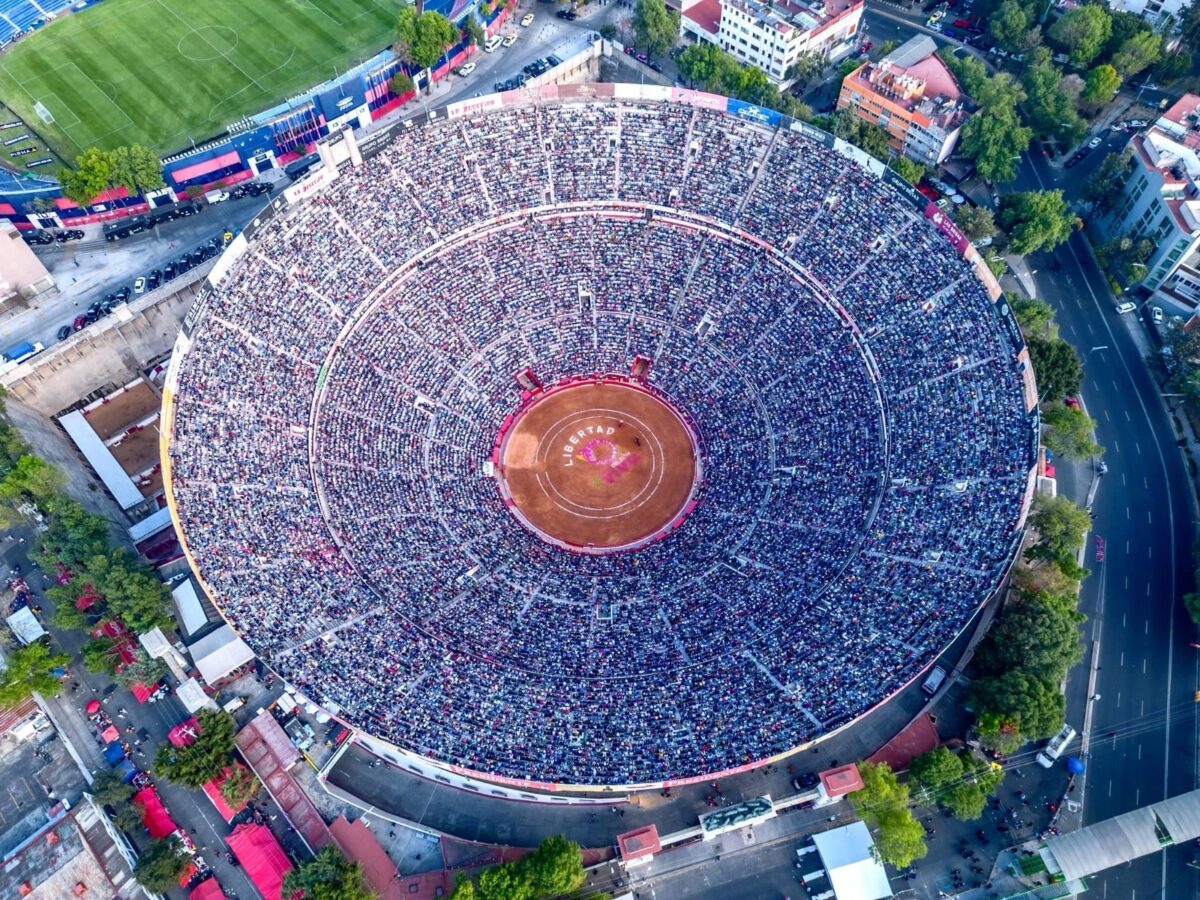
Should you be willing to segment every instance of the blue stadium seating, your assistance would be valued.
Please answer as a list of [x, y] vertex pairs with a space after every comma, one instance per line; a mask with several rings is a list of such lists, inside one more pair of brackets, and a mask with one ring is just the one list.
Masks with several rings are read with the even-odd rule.
[[73, 0], [0, 0], [0, 44], [6, 44], [24, 32], [41, 26], [54, 15], [62, 12], [73, 4]]

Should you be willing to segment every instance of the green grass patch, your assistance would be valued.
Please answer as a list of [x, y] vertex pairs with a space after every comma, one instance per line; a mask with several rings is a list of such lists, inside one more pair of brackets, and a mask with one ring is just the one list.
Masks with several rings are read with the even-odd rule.
[[[57, 20], [0, 55], [0, 100], [33, 127], [66, 159], [93, 145], [105, 148], [138, 143], [165, 155], [222, 132], [229, 123], [262, 110], [368, 58], [390, 44], [400, 0], [255, 0], [111, 0]], [[39, 102], [55, 120], [48, 124], [36, 111]]]

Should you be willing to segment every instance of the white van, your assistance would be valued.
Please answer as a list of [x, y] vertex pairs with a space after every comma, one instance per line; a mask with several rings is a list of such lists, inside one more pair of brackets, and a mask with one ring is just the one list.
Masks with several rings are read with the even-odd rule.
[[1077, 735], [1075, 729], [1068, 724], [1064, 724], [1061, 729], [1036, 756], [1036, 762], [1044, 768], [1051, 768], [1056, 760], [1060, 757], [1063, 751]]
[[946, 672], [941, 666], [935, 666], [925, 681], [922, 685], [922, 691], [931, 696], [935, 694], [946, 678]]
[[494, 36], [487, 39], [483, 45], [484, 51], [490, 53], [496, 50], [500, 46], [502, 39], [500, 36]]

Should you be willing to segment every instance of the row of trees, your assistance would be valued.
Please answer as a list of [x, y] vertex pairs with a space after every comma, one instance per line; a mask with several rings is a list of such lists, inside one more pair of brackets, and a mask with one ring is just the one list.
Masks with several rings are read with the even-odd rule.
[[519, 860], [487, 869], [473, 879], [458, 877], [452, 900], [534, 900], [576, 892], [583, 886], [585, 879], [579, 845], [559, 834], [547, 838], [531, 853]]
[[941, 806], [956, 818], [966, 821], [979, 819], [985, 809], [988, 797], [994, 794], [1003, 779], [1003, 769], [998, 765], [979, 758], [968, 751], [957, 753], [945, 747], [940, 747], [912, 759], [909, 766], [909, 778], [916, 788], [914, 798], [920, 805]]
[[707, 42], [700, 42], [688, 46], [677, 58], [677, 65], [681, 76], [691, 85], [707, 91], [732, 97], [767, 108], [773, 109], [806, 121], [812, 115], [808, 107], [788, 93], [778, 91], [761, 69], [740, 64], [735, 58], [718, 47]]
[[139, 144], [107, 150], [92, 147], [75, 157], [75, 168], [61, 170], [58, 175], [63, 194], [80, 205], [86, 205], [103, 192], [119, 186], [125, 187], [131, 194], [142, 194], [164, 187], [161, 164], [156, 154]]

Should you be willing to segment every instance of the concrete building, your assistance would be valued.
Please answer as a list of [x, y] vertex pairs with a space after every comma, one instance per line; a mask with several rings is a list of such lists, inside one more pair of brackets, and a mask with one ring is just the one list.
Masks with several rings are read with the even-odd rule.
[[865, 5], [863, 0], [814, 0], [806, 3], [795, 0], [681, 0], [681, 30], [701, 40], [716, 44], [742, 63], [761, 69], [774, 84], [784, 88], [793, 81], [788, 76], [789, 69], [803, 53], [814, 52], [833, 60], [853, 50]]
[[1130, 143], [1130, 171], [1122, 186], [1121, 195], [1111, 212], [1097, 221], [1097, 229], [1104, 240], [1125, 236], [1135, 239], [1148, 238], [1155, 248], [1147, 262], [1141, 286], [1155, 293], [1155, 301], [1177, 314], [1194, 313], [1200, 306], [1200, 95], [1186, 94], [1160, 117], [1145, 133], [1134, 137]]
[[16, 307], [24, 307], [30, 299], [56, 287], [55, 281], [15, 227], [6, 222], [0, 222], [0, 312]]
[[837, 105], [838, 110], [850, 110], [859, 118], [887, 131], [892, 152], [930, 167], [939, 164], [953, 152], [964, 124], [969, 117], [968, 100], [949, 69], [936, 54], [937, 47], [931, 37], [918, 35], [876, 62], [867, 62], [843, 79]]
[[1174, 21], [1178, 20], [1185, 9], [1191, 5], [1190, 0], [1108, 0], [1109, 7], [1114, 11], [1121, 11], [1133, 13], [1155, 26], [1165, 27]]

